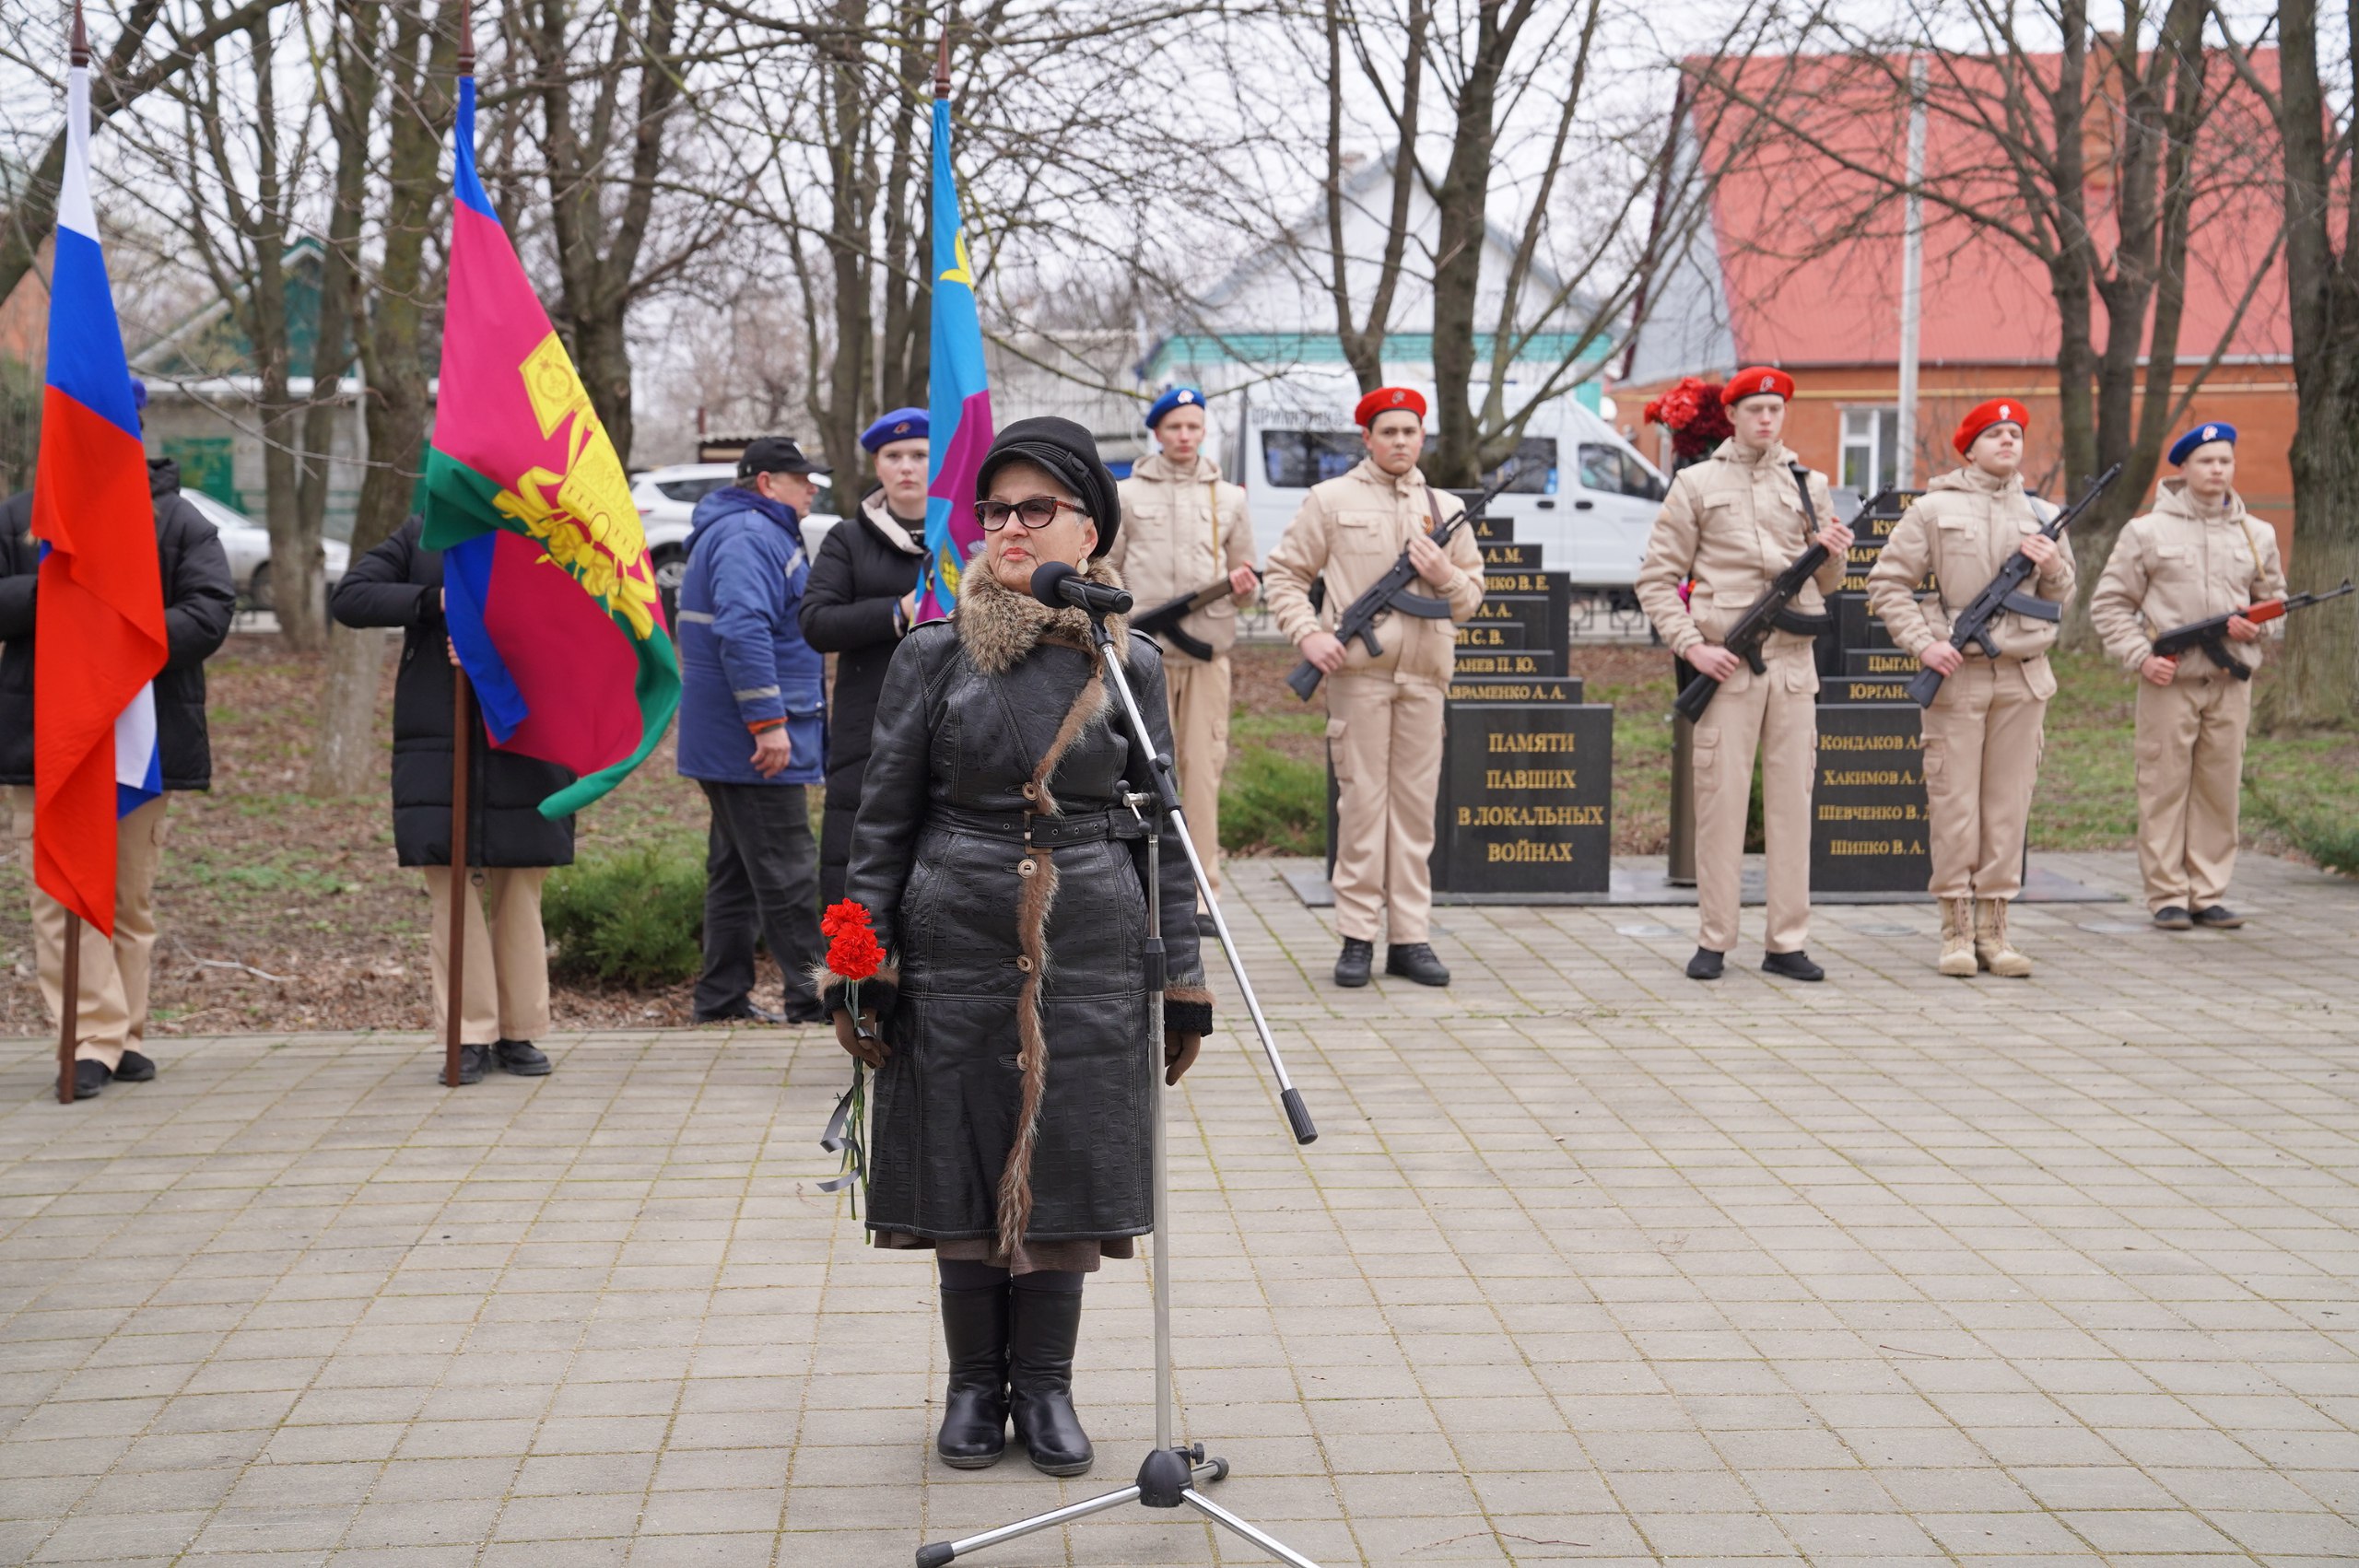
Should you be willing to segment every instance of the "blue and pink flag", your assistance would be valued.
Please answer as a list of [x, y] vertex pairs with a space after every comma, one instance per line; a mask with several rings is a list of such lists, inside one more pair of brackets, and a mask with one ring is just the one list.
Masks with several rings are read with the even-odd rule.
[[32, 533], [41, 544], [35, 628], [34, 872], [38, 886], [109, 937], [114, 926], [118, 818], [161, 792], [152, 683], [168, 652], [155, 520], [138, 414], [98, 231], [88, 179], [89, 76], [76, 18], [76, 55], [69, 73], [66, 151], [58, 209], [47, 339], [47, 369], [33, 497]]
[[982, 534], [973, 516], [974, 482], [994, 434], [972, 266], [951, 160], [952, 124], [949, 101], [939, 98], [933, 103], [932, 186], [933, 242], [929, 374], [930, 476], [925, 532], [927, 561], [920, 585], [917, 619], [921, 622], [947, 615], [956, 604], [964, 567]]
[[681, 680], [640, 521], [617, 455], [477, 176], [474, 152], [475, 82], [462, 76], [455, 129], [454, 213], [437, 417], [428, 461], [424, 544], [443, 552], [448, 617], [452, 643], [480, 701], [486, 729], [495, 748], [563, 765], [579, 778], [539, 805], [545, 817], [565, 816], [609, 792], [654, 749], [677, 709]]

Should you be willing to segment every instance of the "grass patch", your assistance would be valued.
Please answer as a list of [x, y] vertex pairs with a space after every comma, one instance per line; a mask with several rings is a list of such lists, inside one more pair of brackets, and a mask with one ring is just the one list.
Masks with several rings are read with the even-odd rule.
[[1323, 857], [1326, 846], [1326, 775], [1324, 766], [1295, 758], [1265, 746], [1254, 745], [1233, 750], [1222, 782], [1220, 824], [1223, 850], [1231, 854], [1262, 853]]
[[618, 856], [581, 862], [555, 872], [544, 888], [544, 928], [557, 945], [551, 969], [562, 977], [646, 989], [694, 979], [699, 968], [705, 873], [702, 860], [644, 846]]

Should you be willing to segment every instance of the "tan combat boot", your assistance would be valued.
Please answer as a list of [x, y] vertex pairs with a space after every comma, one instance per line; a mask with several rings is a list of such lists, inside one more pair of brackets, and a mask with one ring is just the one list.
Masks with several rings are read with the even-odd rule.
[[1974, 954], [1982, 967], [2001, 977], [2028, 977], [2033, 974], [2033, 962], [2012, 946], [2007, 934], [2007, 900], [1998, 899], [1975, 899]]
[[1944, 898], [1941, 901], [1942, 916], [1942, 954], [1937, 966], [1939, 974], [1953, 977], [1974, 977], [1978, 972], [1973, 927], [1973, 900], [1969, 898]]

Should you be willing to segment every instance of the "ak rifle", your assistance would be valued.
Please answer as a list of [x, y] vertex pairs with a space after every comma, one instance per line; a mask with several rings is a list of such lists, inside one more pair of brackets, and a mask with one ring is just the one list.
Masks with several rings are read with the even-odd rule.
[[[1755, 675], [1766, 673], [1762, 649], [1770, 633], [1778, 630], [1813, 638], [1832, 627], [1827, 614], [1808, 615], [1791, 609], [1792, 603], [1830, 556], [1826, 546], [1813, 541], [1774, 579], [1766, 590], [1742, 614], [1722, 640], [1721, 647], [1742, 658]], [[1699, 672], [1674, 698], [1674, 709], [1692, 722], [1699, 720], [1721, 685], [1719, 681]], [[1820, 526], [1808, 487], [1808, 470], [1798, 462], [1790, 465], [1811, 535], [1816, 534]]]
[[[2001, 614], [2011, 613], [2053, 624], [2060, 619], [2061, 604], [2022, 591], [2039, 569], [2020, 548], [2012, 553], [1973, 601], [1954, 617], [1947, 641], [1961, 652], [1974, 645], [1994, 661], [2000, 654], [1990, 627]], [[2118, 462], [2093, 480], [2079, 500], [2048, 521], [2038, 532], [2054, 542], [2095, 502], [2123, 467]], [[1930, 708], [1938, 696], [1945, 678], [1942, 672], [1926, 665], [1910, 680], [1907, 691], [1920, 708]]]
[[[1446, 600], [1414, 591], [1411, 585], [1421, 579], [1406, 546], [1388, 573], [1344, 609], [1332, 630], [1339, 642], [1347, 649], [1355, 639], [1361, 642], [1372, 659], [1383, 652], [1373, 629], [1377, 619], [1390, 610], [1426, 619], [1449, 619], [1451, 613]], [[1446, 548], [1452, 535], [1461, 527], [1485, 515], [1487, 506], [1508, 488], [1519, 475], [1520, 464], [1510, 462], [1500, 474], [1498, 479], [1458, 516], [1444, 522], [1428, 535], [1437, 546]], [[1286, 684], [1306, 702], [1312, 697], [1325, 673], [1306, 658], [1287, 675]]]
[[2338, 588], [2260, 603], [2166, 631], [2154, 640], [2153, 654], [2175, 660], [2199, 649], [2216, 665], [2240, 682], [2251, 679], [2251, 669], [2230, 653], [2227, 645], [2227, 623], [2237, 616], [2257, 624], [2278, 619], [2293, 612], [2353, 593], [2354, 583], [2347, 578]]
[[1182, 629], [1181, 623], [1197, 612], [1237, 593], [1226, 574], [1190, 593], [1180, 595], [1129, 621], [1131, 630], [1169, 639], [1176, 648], [1199, 662], [1212, 662], [1217, 651], [1209, 644]]

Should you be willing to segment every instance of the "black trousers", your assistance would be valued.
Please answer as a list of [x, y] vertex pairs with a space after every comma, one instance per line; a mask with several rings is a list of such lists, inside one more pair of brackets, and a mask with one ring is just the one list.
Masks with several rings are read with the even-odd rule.
[[858, 802], [856, 787], [839, 802], [837, 798], [838, 791], [830, 790], [824, 807], [820, 835], [820, 900], [824, 908], [842, 901], [848, 878], [849, 860]]
[[699, 1018], [731, 1015], [749, 1001], [755, 980], [755, 952], [757, 934], [784, 971], [785, 1009], [817, 1006], [809, 968], [824, 956], [818, 921], [816, 846], [808, 823], [806, 786], [699, 781], [710, 807], [703, 942], [703, 968], [694, 993], [694, 1013]]

